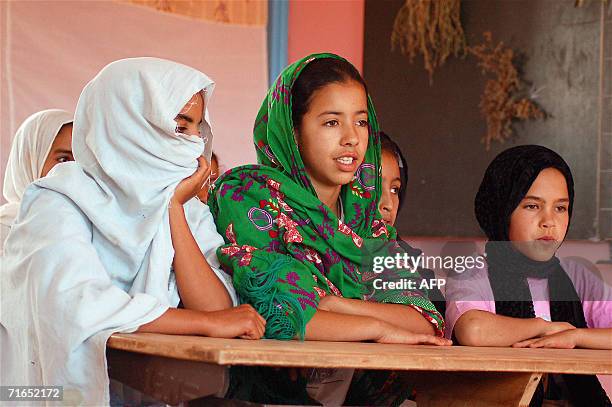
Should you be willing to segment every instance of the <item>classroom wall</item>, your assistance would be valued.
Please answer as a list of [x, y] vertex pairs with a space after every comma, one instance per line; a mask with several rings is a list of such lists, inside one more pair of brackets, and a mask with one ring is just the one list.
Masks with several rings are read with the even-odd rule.
[[[512, 146], [523, 144], [540, 144], [559, 152], [567, 161], [573, 171], [576, 195], [573, 217], [569, 235], [570, 239], [588, 239], [596, 237], [595, 223], [596, 209], [595, 205], [599, 122], [600, 62], [602, 3], [598, 1], [585, 2], [584, 6], [576, 8], [574, 0], [516, 0], [512, 1], [466, 0], [461, 1], [461, 17], [468, 44], [481, 44], [483, 32], [492, 31], [494, 42], [502, 41], [526, 57], [523, 65], [528, 93], [550, 114], [549, 119], [516, 124], [514, 137], [503, 144], [495, 141], [488, 152], [480, 140], [487, 130], [479, 109], [480, 99], [487, 77], [483, 76], [474, 57], [449, 58], [444, 66], [436, 70], [431, 84], [421, 57], [415, 58], [413, 63], [398, 50], [392, 51], [390, 41], [394, 19], [404, 0], [367, 0], [365, 15], [364, 73], [382, 128], [397, 140], [407, 158], [410, 176], [407, 192], [407, 202], [398, 218], [398, 227], [402, 234], [437, 237], [445, 236], [470, 237], [482, 235], [474, 216], [473, 201], [486, 167], [499, 152]], [[603, 17], [610, 19], [612, 7], [608, 1]], [[612, 105], [612, 98], [606, 97], [603, 104]], [[603, 39], [610, 47], [611, 37]], [[606, 125], [612, 122], [609, 116], [605, 120]], [[603, 206], [610, 206], [611, 202], [602, 202]], [[611, 199], [609, 193], [601, 199]]]
[[214, 148], [224, 168], [246, 163], [252, 163], [256, 161], [252, 138], [253, 122], [267, 88], [266, 27], [215, 23], [157, 11], [151, 8], [109, 1], [87, 2], [78, 1], [8, 2], [0, 1], [0, 78], [0, 156], [1, 160], [0, 183], [2, 182], [12, 139], [18, 127], [27, 116], [42, 109], [60, 108], [73, 112], [82, 89], [106, 64], [121, 58], [151, 56], [169, 59], [191, 66], [204, 72], [216, 81], [216, 86], [209, 108], [214, 136]]
[[361, 72], [363, 65], [363, 40], [365, 0], [334, 1], [312, 0], [292, 0], [289, 5], [288, 60], [291, 63], [311, 53], [318, 52], [331, 52], [339, 54], [352, 62]]

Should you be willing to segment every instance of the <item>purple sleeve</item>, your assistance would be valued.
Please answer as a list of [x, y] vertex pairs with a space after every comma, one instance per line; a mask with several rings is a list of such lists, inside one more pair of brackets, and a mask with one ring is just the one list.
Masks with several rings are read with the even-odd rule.
[[485, 268], [478, 268], [467, 270], [462, 274], [455, 277], [450, 277], [447, 279], [446, 296], [446, 320], [445, 337], [451, 338], [456, 321], [466, 312], [472, 310], [480, 310], [495, 313], [495, 303], [493, 300], [493, 295], [488, 278], [487, 270], [485, 265]]
[[565, 258], [560, 262], [572, 281], [583, 305], [583, 309], [588, 328], [612, 328], [612, 290], [609, 283], [605, 282], [601, 277], [602, 273], [597, 267], [583, 259], [573, 258]]

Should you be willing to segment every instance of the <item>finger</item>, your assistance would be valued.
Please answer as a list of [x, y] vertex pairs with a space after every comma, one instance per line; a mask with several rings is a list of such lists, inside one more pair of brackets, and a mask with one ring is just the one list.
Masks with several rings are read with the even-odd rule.
[[434, 336], [425, 334], [412, 334], [412, 340], [411, 342], [415, 344], [434, 344], [436, 338]]
[[548, 342], [542, 341], [537, 341], [532, 343], [528, 346], [531, 348], [539, 348], [546, 347], [547, 343]]
[[527, 347], [533, 343], [541, 339], [537, 338], [533, 338], [531, 339], [530, 339], [518, 342], [512, 345], [512, 347], [518, 348], [522, 348]]
[[264, 325], [259, 320], [255, 319], [255, 328], [257, 331], [260, 337], [264, 335], [265, 329]]
[[523, 348], [527, 346], [524, 342], [518, 342], [511, 345], [514, 348]]
[[260, 327], [259, 334], [258, 338], [264, 338], [265, 336], [265, 328], [263, 325]]
[[239, 336], [239, 338], [243, 339], [252, 340], [256, 340], [260, 338], [250, 335], [247, 334]]
[[259, 339], [261, 336], [257, 330], [256, 328], [249, 328], [245, 331], [244, 335], [249, 339]]
[[265, 323], [266, 321], [264, 320], [261, 326], [261, 336], [263, 337], [265, 336], [266, 328], [266, 323]]
[[450, 346], [453, 344], [452, 340], [445, 338], [437, 337], [437, 345], [440, 346]]
[[437, 346], [448, 346], [452, 345], [452, 341], [449, 340], [445, 338], [434, 336], [430, 338], [428, 344], [429, 344]]
[[255, 318], [265, 326], [266, 324], [266, 320], [250, 305], [248, 305], [248, 310], [250, 311], [254, 318]]
[[195, 175], [199, 178], [203, 179], [207, 179], [210, 175], [211, 170], [210, 166], [204, 157], [200, 156], [199, 158], [198, 156], [198, 167], [194, 175]]
[[209, 167], [204, 157], [201, 156], [197, 158], [198, 164], [198, 166], [190, 177], [190, 178], [199, 180], [201, 177], [202, 179], [205, 174], [208, 169], [209, 171]]
[[427, 338], [427, 344], [429, 344], [439, 346], [447, 346], [451, 344], [447, 339], [434, 336], [429, 336], [431, 337]]
[[250, 335], [251, 339], [255, 339], [254, 340], [262, 338], [263, 335], [264, 334], [257, 329], [254, 329], [251, 333]]
[[256, 316], [261, 323], [262, 323], [264, 327], [265, 326], [267, 321], [266, 322], [265, 318], [255, 311], [256, 315]]
[[528, 342], [523, 341], [515, 343], [511, 346], [514, 348], [524, 348], [529, 346], [531, 344]]
[[198, 168], [209, 168], [210, 166], [208, 162], [204, 157], [205, 156], [200, 156], [197, 158], [198, 164]]
[[248, 329], [258, 336], [259, 338], [263, 336], [265, 329], [260, 321], [252, 315], [248, 315]]

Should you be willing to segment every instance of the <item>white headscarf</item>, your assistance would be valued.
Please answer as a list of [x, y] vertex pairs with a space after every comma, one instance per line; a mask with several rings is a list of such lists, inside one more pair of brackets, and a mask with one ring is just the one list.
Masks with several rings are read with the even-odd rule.
[[[162, 315], [169, 307], [178, 305], [179, 299], [171, 269], [174, 252], [172, 244], [167, 207], [177, 184], [196, 170], [198, 157], [205, 151], [204, 139], [175, 133], [175, 117], [196, 92], [202, 92], [207, 104], [215, 84], [201, 72], [173, 62], [154, 58], [135, 58], [114, 62], [103, 69], [83, 90], [77, 106], [73, 130], [73, 152], [76, 162], [60, 165], [48, 176], [35, 182], [24, 194], [21, 208], [5, 247], [5, 265], [2, 272], [0, 321], [5, 328], [2, 349], [3, 384], [62, 385], [70, 403], [108, 404], [108, 378], [105, 361], [105, 342], [113, 332], [130, 332]], [[236, 303], [236, 297], [229, 277], [220, 270], [215, 250], [223, 243], [207, 206], [192, 198], [184, 207], [188, 224], [205, 257]], [[207, 140], [213, 139], [206, 113], [202, 131]]]
[[[73, 115], [63, 110], [55, 109], [50, 109], [35, 113], [26, 119], [18, 129], [13, 140], [4, 178], [3, 193], [7, 203], [0, 207], [0, 225], [10, 228], [16, 216], [24, 191], [29, 184], [41, 177], [42, 170], [53, 143], [62, 126], [73, 121]], [[1, 242], [4, 242], [4, 235]]]

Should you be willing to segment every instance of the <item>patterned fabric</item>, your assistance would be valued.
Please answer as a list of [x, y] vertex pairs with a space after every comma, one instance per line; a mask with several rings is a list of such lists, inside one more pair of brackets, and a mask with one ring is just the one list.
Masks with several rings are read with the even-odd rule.
[[[370, 279], [364, 278], [371, 253], [384, 254], [402, 250], [395, 242], [396, 230], [382, 223], [377, 207], [381, 192], [381, 157], [379, 131], [373, 106], [368, 97], [369, 142], [366, 154], [352, 181], [342, 187], [340, 197], [344, 210], [344, 221], [340, 220], [328, 207], [319, 200], [308, 176], [294, 138], [291, 107], [291, 89], [303, 68], [316, 58], [342, 58], [332, 54], [314, 54], [294, 63], [283, 71], [269, 91], [257, 116], [254, 129], [254, 139], [259, 165], [245, 165], [231, 170], [218, 179], [208, 202], [220, 232], [227, 243], [218, 249], [218, 256], [224, 269], [233, 275], [234, 285], [242, 300], [253, 305], [267, 321], [265, 337], [283, 339], [303, 338], [306, 325], [315, 313], [320, 298], [327, 295], [412, 305], [435, 325], [437, 333], [442, 336], [443, 320], [422, 290], [374, 290]], [[393, 270], [392, 278], [418, 279], [417, 275]]]

